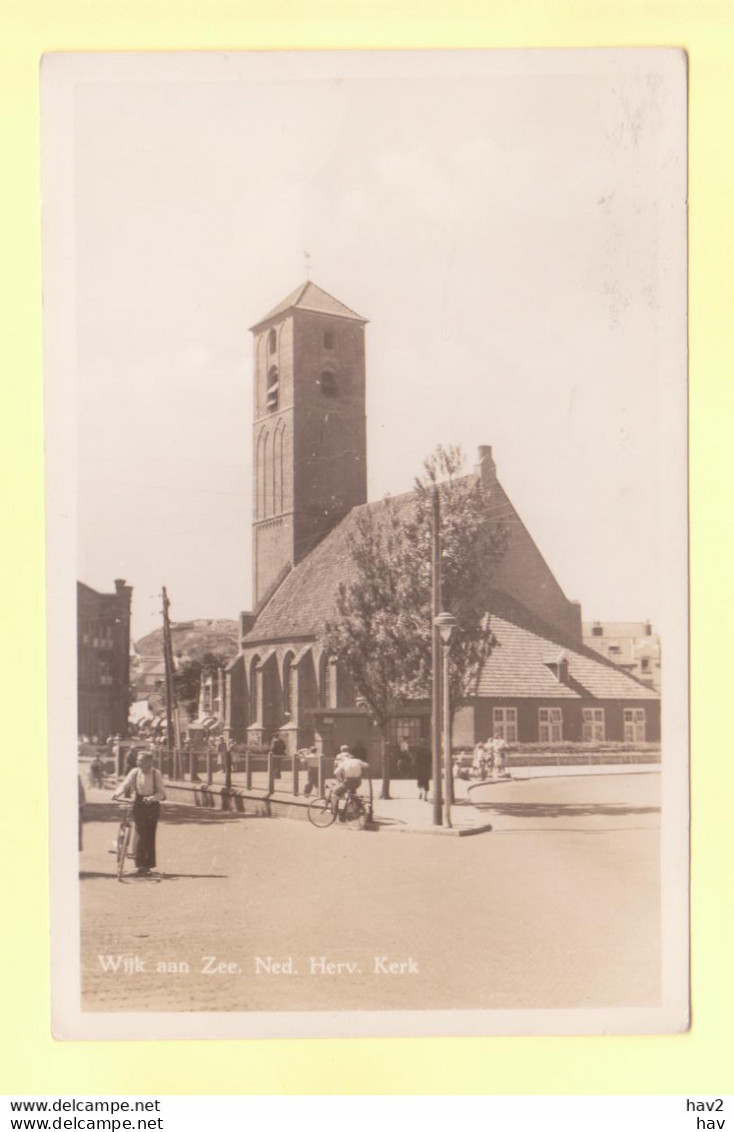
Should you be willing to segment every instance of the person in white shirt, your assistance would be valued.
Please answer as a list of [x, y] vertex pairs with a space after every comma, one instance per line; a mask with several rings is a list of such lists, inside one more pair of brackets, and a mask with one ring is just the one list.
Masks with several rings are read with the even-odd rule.
[[493, 740], [494, 746], [494, 755], [493, 772], [495, 777], [500, 778], [507, 777], [506, 764], [507, 755], [506, 750], [507, 742], [502, 738], [497, 738]]
[[369, 769], [368, 764], [357, 758], [350, 753], [348, 746], [342, 745], [335, 761], [334, 774], [338, 784], [334, 792], [335, 799], [343, 797], [346, 793], [355, 794], [359, 789], [361, 784], [363, 771]]
[[488, 762], [488, 753], [487, 746], [480, 741], [476, 744], [473, 754], [473, 761], [472, 765], [475, 776], [482, 779], [486, 778]]
[[137, 760], [138, 765], [129, 772], [113, 796], [113, 800], [133, 797], [133, 819], [138, 837], [135, 858], [138, 875], [147, 875], [156, 864], [156, 832], [160, 809], [160, 804], [166, 797], [162, 776], [159, 770], [153, 767], [153, 757], [150, 752], [140, 751]]

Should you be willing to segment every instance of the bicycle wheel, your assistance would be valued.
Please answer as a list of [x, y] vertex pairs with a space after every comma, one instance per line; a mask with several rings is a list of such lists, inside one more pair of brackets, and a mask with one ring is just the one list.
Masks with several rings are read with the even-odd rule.
[[355, 797], [348, 799], [344, 812], [346, 823], [352, 828], [364, 828], [366, 821], [366, 815], [364, 806], [360, 798]]
[[117, 846], [117, 873], [118, 881], [122, 879], [132, 830], [129, 821], [122, 824], [118, 833]]
[[331, 800], [328, 798], [321, 798], [319, 797], [311, 801], [308, 807], [308, 817], [312, 824], [320, 828], [324, 828], [330, 826], [334, 821], [336, 816], [332, 808]]

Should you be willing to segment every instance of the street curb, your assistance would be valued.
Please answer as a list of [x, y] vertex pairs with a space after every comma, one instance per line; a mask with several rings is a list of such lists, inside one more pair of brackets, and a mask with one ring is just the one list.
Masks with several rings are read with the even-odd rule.
[[379, 819], [371, 825], [376, 826], [379, 832], [397, 833], [401, 834], [452, 837], [466, 837], [492, 831], [493, 827], [490, 823], [462, 828], [448, 828], [441, 826], [423, 828], [414, 826], [390, 825], [379, 825]]

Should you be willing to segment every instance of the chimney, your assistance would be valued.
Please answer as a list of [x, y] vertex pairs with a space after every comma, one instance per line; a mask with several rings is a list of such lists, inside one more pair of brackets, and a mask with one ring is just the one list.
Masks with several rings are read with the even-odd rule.
[[114, 582], [116, 592], [119, 594], [123, 593], [125, 588], [125, 584], [126, 584], [124, 579], [115, 579]]
[[492, 453], [492, 447], [487, 445], [483, 445], [478, 447], [478, 462], [475, 470], [477, 475], [481, 480], [483, 486], [488, 487], [497, 482], [496, 465]]
[[256, 620], [256, 615], [252, 612], [240, 612], [239, 617], [239, 625], [240, 647], [244, 638], [254, 625]]

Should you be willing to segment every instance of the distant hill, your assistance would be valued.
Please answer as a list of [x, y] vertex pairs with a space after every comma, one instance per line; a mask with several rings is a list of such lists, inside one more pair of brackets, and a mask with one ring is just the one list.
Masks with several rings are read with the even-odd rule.
[[[197, 659], [209, 652], [222, 653], [233, 658], [238, 652], [239, 640], [239, 626], [237, 621], [229, 620], [212, 620], [198, 619], [193, 621], [171, 623], [172, 649], [175, 657]], [[162, 628], [153, 631], [135, 643], [136, 653], [142, 658], [162, 655], [162, 639], [163, 635]]]

